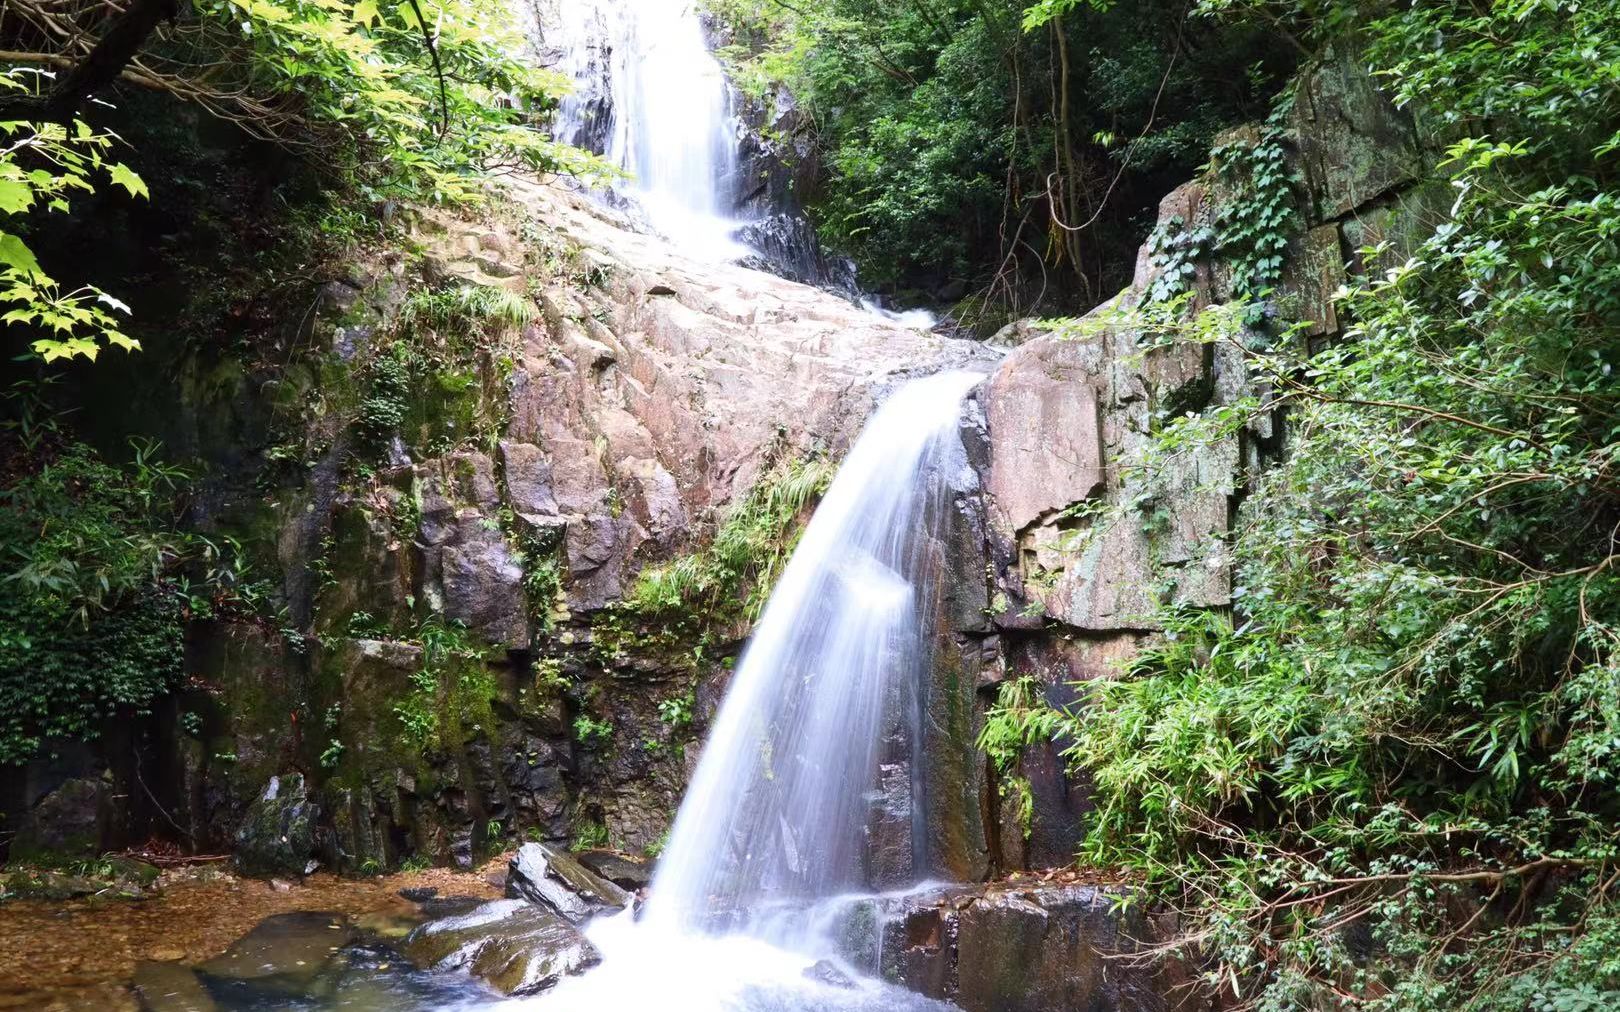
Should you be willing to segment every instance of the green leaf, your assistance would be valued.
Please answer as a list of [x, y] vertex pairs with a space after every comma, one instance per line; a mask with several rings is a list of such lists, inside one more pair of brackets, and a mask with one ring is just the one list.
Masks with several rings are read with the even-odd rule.
[[36, 273], [40, 272], [40, 266], [35, 256], [21, 239], [9, 233], [0, 232], [0, 263], [23, 270]]
[[138, 175], [122, 163], [113, 163], [107, 168], [113, 182], [124, 187], [133, 196], [150, 197], [148, 187]]
[[9, 213], [18, 213], [27, 210], [34, 202], [34, 194], [31, 187], [26, 182], [12, 178], [0, 178], [0, 212]]
[[103, 336], [109, 344], [122, 348], [128, 351], [138, 351], [141, 347], [139, 342], [118, 331], [112, 330], [103, 331]]

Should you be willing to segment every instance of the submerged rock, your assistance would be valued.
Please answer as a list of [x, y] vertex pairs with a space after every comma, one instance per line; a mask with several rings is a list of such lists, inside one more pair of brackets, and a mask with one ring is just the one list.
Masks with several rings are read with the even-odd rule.
[[343, 915], [323, 912], [292, 912], [268, 916], [220, 955], [200, 965], [203, 972], [223, 977], [252, 978], [285, 973], [313, 976], [334, 950], [352, 941], [355, 935]]
[[273, 776], [262, 794], [249, 808], [236, 834], [235, 862], [240, 871], [250, 875], [267, 876], [280, 874], [297, 875], [303, 873], [316, 846], [316, 823], [321, 809], [309, 799], [302, 774], [289, 774], [284, 776]]
[[854, 988], [856, 984], [853, 978], [838, 967], [833, 961], [826, 959], [821, 959], [805, 969], [803, 976], [808, 979], [833, 987], [844, 989]]
[[137, 965], [131, 985], [144, 1012], [214, 1012], [218, 1006], [204, 986], [195, 971], [177, 962], [148, 960]]
[[538, 843], [527, 843], [520, 848], [510, 863], [506, 887], [508, 897], [523, 899], [541, 906], [576, 924], [603, 910], [624, 908], [632, 901], [631, 895], [612, 882], [595, 874], [567, 853]]
[[461, 895], [454, 895], [445, 897], [429, 897], [424, 900], [418, 901], [422, 912], [427, 918], [436, 919], [462, 915], [482, 905], [486, 900], [477, 896]]
[[600, 962], [600, 954], [568, 921], [550, 910], [521, 899], [493, 900], [466, 914], [424, 924], [409, 936], [404, 947], [407, 956], [419, 969], [464, 970], [508, 995], [533, 995], [552, 988], [561, 978], [580, 972]]
[[280, 996], [300, 996], [309, 993], [317, 980], [334, 965], [339, 950], [355, 939], [354, 930], [342, 915], [322, 912], [295, 912], [268, 916], [222, 954], [195, 967], [205, 983], [220, 993], [257, 995], [268, 1001]]

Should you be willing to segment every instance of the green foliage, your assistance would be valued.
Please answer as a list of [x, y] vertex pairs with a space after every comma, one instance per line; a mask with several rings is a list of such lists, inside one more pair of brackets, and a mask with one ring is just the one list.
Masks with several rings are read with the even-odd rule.
[[515, 163], [550, 169], [569, 156], [525, 125], [525, 112], [546, 107], [565, 86], [552, 75], [526, 67], [515, 56], [518, 40], [508, 14], [497, 5], [467, 0], [445, 0], [422, 7], [412, 3], [381, 6], [368, 0], [355, 4], [282, 0], [219, 0], [200, 9], [204, 39], [246, 65], [240, 69], [263, 102], [281, 111], [286, 98], [297, 101], [299, 112], [281, 127], [288, 132], [303, 130], [384, 155], [371, 185], [444, 199], [466, 199], [474, 195], [472, 175], [491, 165]]
[[685, 656], [695, 667], [703, 663], [713, 643], [730, 641], [757, 618], [796, 541], [799, 520], [832, 479], [832, 463], [818, 458], [799, 460], [777, 455], [747, 494], [733, 504], [707, 547], [671, 562], [644, 568], [623, 600], [599, 617], [593, 625], [593, 644], [603, 663], [613, 664], [629, 649]]
[[524, 568], [523, 583], [527, 600], [529, 601], [540, 631], [549, 631], [553, 621], [551, 610], [562, 592], [561, 564], [554, 554], [544, 554], [545, 550], [533, 544], [533, 539], [526, 539], [526, 544], [522, 551], [523, 557], [517, 560]]
[[1127, 282], [1143, 212], [1203, 158], [1218, 130], [1259, 114], [1268, 86], [1291, 67], [1292, 56], [1259, 28], [1236, 20], [1210, 21], [1173, 4], [1041, 3], [1026, 12], [1021, 0], [841, 0], [808, 6], [767, 0], [710, 0], [709, 5], [741, 40], [726, 54], [746, 90], [768, 102], [774, 81], [786, 82], [807, 122], [795, 145], [811, 140], [824, 177], [806, 198], [825, 241], [854, 255], [869, 285], [938, 287], [943, 279], [959, 279], [978, 295], [969, 307], [975, 316], [998, 320], [997, 306], [1027, 315], [1039, 304], [1092, 305]]
[[181, 673], [182, 609], [179, 599], [155, 591], [147, 596], [128, 598], [116, 608], [98, 614], [90, 626], [48, 618], [52, 606], [32, 607], [6, 595], [0, 601], [17, 608], [0, 621], [0, 732], [0, 766], [24, 762], [37, 754], [49, 739], [89, 739], [99, 736], [102, 721], [115, 715], [140, 713], [177, 684]]
[[387, 340], [380, 341], [361, 372], [365, 390], [353, 419], [362, 455], [375, 459], [396, 434], [410, 447], [439, 454], [467, 442], [491, 449], [505, 418], [504, 379], [509, 370], [517, 331], [535, 319], [538, 311], [530, 300], [498, 288], [469, 283], [415, 292], [402, 308]]
[[1301, 182], [1288, 166], [1284, 135], [1293, 104], [1292, 94], [1286, 92], [1273, 108], [1256, 139], [1239, 138], [1217, 146], [1210, 153], [1216, 177], [1224, 189], [1216, 225], [1215, 252], [1231, 269], [1235, 299], [1256, 309], [1250, 323], [1258, 323], [1261, 303], [1271, 295], [1280, 280], [1289, 238], [1297, 228], [1293, 191]]
[[403, 873], [412, 873], [424, 871], [433, 866], [431, 858], [424, 854], [416, 853], [403, 858], [399, 863], [399, 870]]
[[[1443, 125], [1449, 148], [1433, 175], [1449, 183], [1452, 205], [1415, 250], [1364, 249], [1372, 274], [1340, 297], [1340, 318], [1355, 321], [1344, 343], [1308, 358], [1288, 341], [1257, 349], [1248, 339], [1242, 303], [1186, 324], [1181, 339], [1225, 342], [1244, 356], [1267, 396], [1164, 421], [1153, 455], [1184, 453], [1234, 435], [1259, 411], [1287, 410], [1290, 453], [1255, 479], [1234, 531], [1234, 611], [1164, 614], [1164, 634], [1125, 679], [1085, 682], [1086, 701], [1066, 712], [1004, 704], [986, 725], [987, 745], [1016, 747], [1031, 734], [1061, 733], [1096, 787], [1082, 858], [1132, 869], [1182, 909], [1189, 935], [1214, 962], [1210, 976], [1253, 1008], [1475, 1009], [1484, 1012], [1612, 1007], [1620, 993], [1613, 863], [1620, 846], [1620, 575], [1615, 568], [1620, 492], [1611, 478], [1620, 449], [1620, 203], [1609, 180], [1620, 110], [1620, 4], [1394, 8], [1362, 28], [1372, 61], [1427, 123]], [[1277, 265], [1260, 232], [1242, 240], [1248, 295], [1263, 295]], [[1268, 229], [1287, 216], [1282, 204], [1258, 195], [1251, 210]], [[1277, 177], [1276, 158], [1243, 159]]]
[[1015, 817], [1026, 838], [1031, 834], [1033, 820], [1033, 795], [1028, 780], [1019, 773], [1019, 763], [1025, 750], [1035, 743], [1049, 740], [1059, 735], [1066, 725], [1066, 715], [1047, 707], [1039, 697], [1039, 682], [1030, 676], [1004, 682], [998, 691], [996, 704], [986, 713], [976, 744], [991, 760], [997, 772], [997, 781], [1002, 803], [1012, 802]]
[[576, 850], [608, 848], [611, 844], [609, 832], [605, 824], [599, 821], [586, 820], [576, 823], [575, 834], [572, 849]]
[[0, 489], [0, 749], [0, 765], [22, 762], [39, 750], [48, 738], [90, 738], [98, 734], [101, 719], [142, 711], [176, 684], [180, 674], [182, 624], [187, 612], [233, 605], [243, 574], [207, 540], [175, 530], [174, 505], [185, 473], [158, 460], [154, 444], [136, 443], [133, 466], [115, 468], [84, 444], [66, 443], [51, 451], [42, 446], [40, 467], [11, 477]]
[[[83, 285], [66, 290], [44, 271], [21, 234], [20, 219], [31, 211], [66, 212], [73, 193], [93, 193], [108, 182], [124, 189], [132, 196], [148, 196], [145, 183], [125, 165], [109, 158], [117, 139], [111, 132], [94, 129], [77, 117], [67, 124], [0, 121], [0, 213], [6, 226], [0, 234], [0, 323], [28, 328], [38, 335], [29, 346], [47, 362], [81, 356], [93, 361], [106, 345], [130, 351], [139, 350], [139, 343], [122, 332], [116, 313], [128, 313], [128, 306], [92, 285]], [[29, 92], [40, 79], [36, 71], [12, 69], [0, 74], [0, 92]]]
[[1001, 772], [1011, 772], [1025, 749], [1035, 742], [1048, 740], [1060, 732], [1063, 726], [1061, 714], [1045, 706], [1039, 698], [1039, 681], [1028, 676], [1004, 682], [999, 689], [996, 704], [988, 711], [976, 742]]
[[1158, 271], [1146, 294], [1147, 300], [1154, 303], [1167, 303], [1188, 291], [1200, 262], [1207, 259], [1214, 241], [1214, 231], [1206, 226], [1190, 227], [1180, 215], [1174, 215], [1154, 227], [1147, 240], [1151, 265]]
[[407, 330], [425, 328], [447, 333], [488, 327], [520, 329], [538, 319], [538, 310], [532, 301], [501, 288], [471, 284], [456, 284], [444, 288], [424, 290], [413, 294], [401, 311], [398, 324]]
[[[138, 55], [142, 80], [176, 100], [191, 102], [260, 138], [276, 141], [318, 170], [327, 188], [342, 191], [347, 200], [469, 203], [482, 198], [490, 171], [568, 172], [595, 179], [611, 172], [600, 160], [550, 140], [539, 127], [568, 82], [524, 58], [521, 32], [509, 7], [493, 0], [428, 0], [381, 4], [370, 0], [206, 0], [181, 24], [160, 27]], [[3, 322], [28, 329], [34, 350], [48, 360], [81, 356], [93, 360], [104, 345], [137, 349], [114, 314], [127, 311], [123, 303], [92, 286], [60, 285], [44, 272], [23, 238], [47, 211], [67, 211], [69, 195], [113, 187], [146, 198], [147, 184], [111, 154], [119, 138], [76, 119], [65, 124], [19, 121], [0, 123], [6, 142], [0, 154], [0, 303], [7, 304]], [[49, 52], [10, 54], [12, 60], [30, 63], [87, 51], [104, 26], [77, 15], [24, 1], [15, 18], [53, 41]], [[0, 88], [27, 94], [42, 80], [37, 67], [0, 72]], [[354, 231], [354, 218], [333, 212], [322, 224]]]
[[573, 723], [574, 737], [583, 745], [602, 745], [608, 743], [613, 736], [614, 726], [610, 721], [596, 719], [586, 714], [580, 714]]
[[758, 617], [778, 572], [793, 549], [789, 533], [806, 508], [824, 491], [834, 471], [829, 462], [820, 459], [782, 460], [772, 465], [741, 501], [735, 504], [705, 550], [661, 566], [644, 568], [624, 603], [630, 610], [646, 616], [668, 615], [678, 611], [710, 613], [731, 611], [739, 601], [743, 616], [750, 620]]
[[[558, 555], [562, 542], [561, 529], [520, 523], [510, 506], [502, 506], [499, 515], [500, 525], [512, 549], [513, 560], [523, 569], [522, 582], [531, 617], [538, 631], [549, 632], [554, 624], [554, 612], [560, 606], [565, 606], [563, 599], [563, 564]], [[537, 684], [562, 679], [553, 671], [544, 677], [537, 670]], [[555, 660], [543, 659], [536, 665], [555, 664]]]
[[396, 344], [372, 361], [367, 392], [359, 407], [356, 429], [368, 452], [377, 453], [400, 428], [406, 415], [412, 380], [413, 362], [406, 345]]
[[688, 692], [686, 695], [666, 698], [659, 701], [657, 711], [661, 722], [673, 729], [680, 729], [690, 726], [693, 718], [694, 695]]
[[491, 703], [497, 693], [494, 678], [486, 661], [487, 649], [476, 643], [462, 624], [432, 618], [421, 625], [416, 636], [421, 648], [421, 667], [411, 676], [412, 691], [395, 705], [394, 712], [406, 740], [417, 749], [430, 752], [446, 752], [495, 729]]

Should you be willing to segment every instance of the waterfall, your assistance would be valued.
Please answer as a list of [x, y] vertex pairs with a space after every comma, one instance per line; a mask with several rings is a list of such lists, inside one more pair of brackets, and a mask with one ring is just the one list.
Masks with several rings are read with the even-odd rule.
[[687, 930], [702, 929], [715, 911], [736, 918], [767, 903], [812, 900], [867, 885], [861, 860], [871, 791], [875, 789], [879, 741], [887, 707], [897, 707], [906, 722], [915, 724], [915, 697], [928, 675], [928, 606], [933, 589], [925, 555], [942, 521], [941, 457], [961, 450], [956, 430], [962, 397], [980, 377], [950, 373], [906, 385], [881, 407], [855, 445], [806, 530], [766, 607], [720, 709], [660, 864], [646, 916]]
[[[539, 44], [539, 60], [570, 79], [574, 90], [561, 99], [551, 127], [556, 139], [597, 153], [628, 174], [628, 180], [607, 192], [613, 202], [671, 241], [682, 253], [699, 260], [734, 261], [841, 294], [867, 310], [909, 328], [928, 329], [938, 321], [928, 310], [894, 311], [858, 289], [854, 262], [825, 252], [786, 182], [767, 182], [773, 161], [755, 147], [749, 160], [739, 159], [744, 130], [723, 67], [708, 46], [707, 31], [692, 0], [540, 0], [530, 27]], [[752, 194], [746, 214], [738, 204], [744, 191]]]
[[703, 26], [689, 0], [557, 0], [555, 13], [541, 19], [546, 43], [561, 56], [555, 68], [573, 79], [576, 90], [562, 100], [553, 125], [556, 139], [598, 152], [630, 176], [623, 190], [645, 212], [650, 224], [690, 254], [710, 258], [736, 257], [748, 251], [730, 238], [738, 223], [731, 218], [730, 200], [721, 195], [736, 168], [737, 138], [724, 71], [707, 45]]
[[[624, 915], [596, 922], [588, 933], [604, 954], [602, 967], [563, 985], [546, 1000], [547, 1007], [681, 1007], [697, 1009], [937, 1007], [888, 992], [877, 1005], [850, 1004], [871, 999], [875, 981], [830, 1005], [825, 994], [809, 1004], [779, 1001], [822, 986], [803, 977], [808, 962], [838, 956], [817, 901], [872, 887], [867, 866], [886, 728], [899, 724], [912, 747], [920, 742], [923, 697], [929, 682], [937, 551], [949, 518], [947, 478], [964, 460], [958, 429], [962, 400], [981, 377], [955, 371], [906, 384], [879, 408], [849, 453], [792, 555], [740, 660], [680, 809], [639, 923]], [[912, 804], [910, 839], [921, 842], [922, 804]]]

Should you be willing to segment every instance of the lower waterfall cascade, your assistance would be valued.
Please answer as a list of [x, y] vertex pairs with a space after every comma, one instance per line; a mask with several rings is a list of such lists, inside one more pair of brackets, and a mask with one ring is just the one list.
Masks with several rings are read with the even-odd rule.
[[[933, 1008], [937, 1004], [868, 980], [853, 989], [829, 987], [803, 974], [820, 960], [837, 961], [836, 914], [873, 887], [862, 861], [886, 725], [896, 722], [913, 750], [921, 737], [922, 694], [927, 691], [932, 577], [927, 550], [946, 521], [945, 478], [964, 454], [957, 429], [963, 399], [982, 378], [975, 373], [951, 372], [907, 383], [882, 404], [852, 448], [792, 554], [732, 679], [679, 812], [643, 911], [600, 919], [586, 930], [605, 958], [601, 966], [535, 1002], [537, 1008], [632, 1008], [642, 1001], [689, 1009]], [[914, 874], [929, 867], [920, 816], [925, 785], [912, 762]]]

